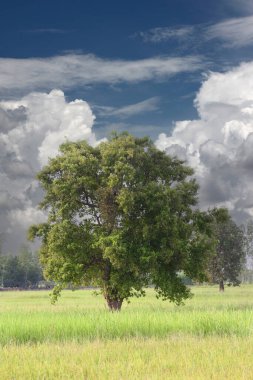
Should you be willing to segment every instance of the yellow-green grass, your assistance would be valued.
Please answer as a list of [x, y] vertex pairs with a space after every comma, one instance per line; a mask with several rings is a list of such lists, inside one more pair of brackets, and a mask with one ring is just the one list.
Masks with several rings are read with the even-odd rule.
[[249, 380], [253, 378], [253, 338], [217, 337], [209, 337], [176, 336], [165, 339], [149, 339], [145, 340], [136, 338], [129, 340], [113, 340], [86, 342], [82, 344], [73, 342], [57, 344], [18, 345], [4, 346], [0, 351], [0, 380], [61, 379], [72, 379], [77, 380], [84, 379], [93, 380], [106, 379], [114, 380], [125, 379], [129, 380], [178, 379], [199, 380], [197, 379], [238, 380], [245, 379]]
[[130, 304], [124, 303], [121, 313], [109, 313], [102, 296], [94, 296], [90, 290], [64, 291], [59, 301], [55, 306], [51, 305], [47, 291], [7, 292], [0, 292], [0, 379], [148, 379], [253, 379], [253, 286], [242, 286], [235, 288], [227, 288], [224, 294], [219, 293], [217, 287], [193, 287], [194, 297], [183, 306], [178, 307], [166, 301], [157, 300], [152, 289], [148, 289], [146, 298], [133, 299]]

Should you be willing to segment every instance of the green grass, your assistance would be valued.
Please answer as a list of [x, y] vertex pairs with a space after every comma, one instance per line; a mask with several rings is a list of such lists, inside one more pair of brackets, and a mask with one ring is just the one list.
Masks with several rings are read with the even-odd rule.
[[183, 306], [178, 307], [166, 301], [156, 300], [153, 290], [149, 289], [145, 298], [132, 300], [130, 304], [124, 303], [121, 313], [109, 313], [102, 297], [92, 295], [91, 291], [64, 291], [58, 303], [54, 306], [50, 304], [48, 292], [44, 291], [34, 292], [0, 292], [0, 379], [158, 379], [253, 379], [253, 291], [253, 286], [243, 286], [236, 288], [227, 288], [224, 294], [220, 294], [216, 287], [193, 287], [194, 297]]
[[193, 299], [187, 301], [186, 305], [178, 307], [167, 302], [156, 300], [154, 292], [149, 290], [146, 298], [134, 300], [129, 304], [125, 304], [120, 313], [109, 313], [102, 298], [93, 296], [91, 291], [65, 291], [58, 304], [54, 306], [50, 304], [47, 292], [1, 292], [0, 297], [0, 343], [3, 345], [11, 342], [16, 344], [21, 343], [63, 342], [73, 340], [81, 342], [86, 340], [128, 338], [136, 337], [147, 338], [163, 338], [177, 334], [204, 336], [208, 335], [245, 337], [253, 336], [253, 287], [230, 288], [223, 294], [219, 294], [214, 287], [193, 288], [195, 295]]

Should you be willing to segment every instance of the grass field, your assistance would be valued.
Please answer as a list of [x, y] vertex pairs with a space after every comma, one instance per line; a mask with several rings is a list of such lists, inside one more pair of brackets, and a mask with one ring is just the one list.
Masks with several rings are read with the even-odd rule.
[[153, 290], [148, 290], [146, 298], [132, 300], [131, 304], [124, 304], [121, 313], [109, 313], [101, 296], [94, 296], [91, 291], [64, 291], [59, 301], [55, 306], [51, 306], [47, 291], [31, 292], [0, 292], [0, 379], [168, 379], [253, 379], [253, 286], [243, 286], [238, 288], [227, 288], [224, 294], [220, 294], [216, 287], [193, 287], [194, 297], [183, 306], [178, 307], [166, 301], [156, 300]]

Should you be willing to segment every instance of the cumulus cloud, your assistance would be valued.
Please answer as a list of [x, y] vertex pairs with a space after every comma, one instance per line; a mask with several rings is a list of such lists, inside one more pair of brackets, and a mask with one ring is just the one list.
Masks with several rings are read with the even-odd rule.
[[42, 211], [37, 210], [37, 205], [42, 196], [42, 192], [38, 185], [35, 176], [39, 169], [48, 162], [48, 158], [57, 155], [59, 145], [66, 140], [76, 141], [84, 138], [92, 145], [97, 143], [95, 136], [92, 131], [94, 116], [88, 104], [82, 100], [67, 102], [62, 91], [54, 90], [49, 93], [32, 93], [19, 100], [0, 102], [0, 155], [1, 159], [0, 178], [0, 232], [4, 233], [7, 246], [15, 251], [25, 238], [25, 232], [30, 224], [42, 221], [45, 216]]
[[199, 119], [176, 122], [171, 136], [160, 134], [156, 144], [160, 149], [164, 150], [169, 154], [176, 155], [190, 164], [195, 170], [196, 176], [200, 185], [200, 205], [205, 208], [216, 205], [224, 205], [230, 208], [239, 222], [253, 216], [253, 91], [253, 62], [243, 64], [225, 73], [211, 73], [202, 85], [195, 99], [195, 105], [199, 114]]
[[201, 69], [203, 65], [202, 59], [196, 56], [176, 57], [157, 57], [133, 61], [127, 60], [116, 60], [102, 59], [90, 54], [86, 55], [68, 54], [69, 55], [58, 56], [47, 58], [29, 58], [25, 59], [7, 58], [0, 58], [0, 93], [7, 95], [11, 91], [25, 92], [39, 90], [46, 90], [57, 87], [58, 88], [67, 89], [82, 85], [89, 84], [106, 83], [112, 84], [124, 82], [131, 83], [137, 83], [143, 81], [158, 79], [173, 76], [182, 72], [192, 72]]

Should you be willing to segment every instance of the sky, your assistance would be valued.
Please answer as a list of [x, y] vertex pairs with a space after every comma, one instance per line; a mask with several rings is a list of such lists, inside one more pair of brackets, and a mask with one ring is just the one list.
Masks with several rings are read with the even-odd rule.
[[0, 234], [4, 242], [4, 250], [15, 253], [26, 240], [26, 232], [29, 225], [45, 220], [45, 215], [37, 206], [43, 195], [36, 178], [36, 173], [48, 162], [48, 158], [56, 155], [60, 144], [67, 140], [75, 141], [85, 139], [93, 146], [108, 137], [111, 131], [128, 131], [137, 136], [150, 136], [158, 148], [164, 150], [167, 154], [176, 155], [193, 167], [199, 186], [199, 204], [202, 209], [217, 206], [227, 206], [237, 223], [244, 223], [253, 216], [253, 0], [186, 0], [126, 1], [40, 0], [14, 0], [0, 5]]

